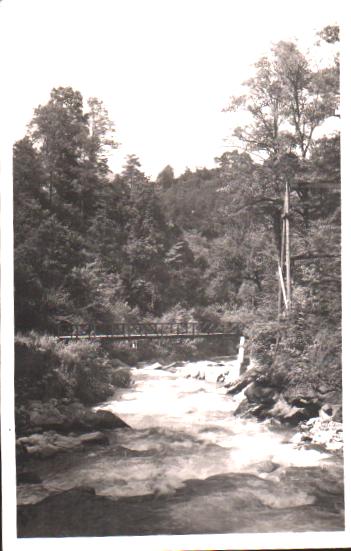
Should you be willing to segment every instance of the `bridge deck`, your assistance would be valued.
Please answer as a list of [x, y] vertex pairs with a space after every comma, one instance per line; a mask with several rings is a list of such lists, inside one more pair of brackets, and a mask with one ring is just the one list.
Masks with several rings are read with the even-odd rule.
[[111, 325], [101, 325], [97, 328], [94, 324], [82, 323], [77, 324], [67, 323], [58, 328], [57, 335], [57, 339], [62, 341], [81, 340], [95, 340], [134, 341], [144, 339], [199, 339], [217, 337], [238, 337], [236, 325], [230, 323], [222, 324], [217, 324], [210, 321], [192, 322], [174, 322], [160, 323], [161, 322], [153, 323], [147, 322], [125, 323], [118, 323]]
[[98, 334], [76, 335], [59, 335], [56, 339], [63, 341], [88, 340], [104, 340], [127, 341], [131, 341], [145, 339], [192, 339], [218, 337], [237, 337], [237, 333], [225, 332], [213, 332], [209, 333], [166, 333], [132, 334]]

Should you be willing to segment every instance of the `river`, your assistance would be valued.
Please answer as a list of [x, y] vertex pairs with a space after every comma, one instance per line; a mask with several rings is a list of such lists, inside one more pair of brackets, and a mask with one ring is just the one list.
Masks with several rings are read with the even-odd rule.
[[343, 470], [341, 457], [315, 449], [298, 449], [290, 442], [295, 430], [233, 416], [236, 401], [215, 383], [216, 371], [221, 369], [216, 362], [206, 362], [212, 376], [212, 382], [187, 377], [187, 370], [163, 370], [154, 365], [132, 369], [134, 384], [131, 389], [118, 390], [112, 400], [99, 407], [115, 412], [132, 428], [109, 431], [110, 446], [97, 446], [86, 451], [63, 454], [39, 462], [34, 460], [31, 469], [36, 469], [42, 480], [41, 484], [21, 485], [18, 490], [19, 505], [33, 504], [22, 508], [19, 523], [32, 528], [23, 530], [23, 535], [127, 535], [210, 533], [332, 531], [344, 529], [343, 510]]

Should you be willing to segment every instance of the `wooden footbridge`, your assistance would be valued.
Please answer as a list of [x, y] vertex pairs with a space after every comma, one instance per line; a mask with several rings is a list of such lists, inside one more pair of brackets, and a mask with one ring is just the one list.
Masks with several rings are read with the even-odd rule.
[[143, 339], [157, 339], [161, 340], [166, 339], [197, 339], [221, 337], [233, 337], [238, 338], [238, 330], [236, 324], [226, 324], [220, 325], [210, 322], [170, 322], [168, 323], [120, 323], [116, 324], [111, 327], [103, 326], [97, 327], [87, 324], [67, 324], [59, 329], [58, 340], [68, 342], [73, 340], [126, 341], [137, 341]]

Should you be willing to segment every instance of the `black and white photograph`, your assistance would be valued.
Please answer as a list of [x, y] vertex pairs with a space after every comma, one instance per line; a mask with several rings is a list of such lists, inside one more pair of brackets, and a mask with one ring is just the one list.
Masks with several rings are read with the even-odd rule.
[[3, 84], [3, 143], [1, 216], [2, 352], [2, 471], [4, 550], [64, 548], [170, 550], [346, 548], [351, 545], [348, 511], [347, 439], [347, 333], [345, 329], [347, 284], [342, 268], [347, 244], [344, 228], [347, 223], [344, 162], [343, 84], [345, 34], [341, 2], [321, 1], [151, 0], [0, 0], [0, 32]]

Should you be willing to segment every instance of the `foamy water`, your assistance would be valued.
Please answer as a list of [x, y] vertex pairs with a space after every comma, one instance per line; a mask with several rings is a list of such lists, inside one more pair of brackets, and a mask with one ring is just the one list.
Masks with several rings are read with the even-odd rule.
[[[163, 487], [166, 491], [181, 486], [183, 481], [190, 479], [204, 479], [210, 476], [227, 473], [254, 473], [262, 477], [270, 476], [264, 471], [271, 468], [267, 461], [278, 464], [280, 470], [291, 466], [306, 467], [320, 466], [331, 455], [320, 451], [296, 449], [289, 441], [293, 431], [278, 432], [270, 430], [267, 424], [242, 419], [233, 415], [236, 400], [225, 394], [225, 390], [208, 381], [187, 378], [160, 370], [150, 370], [146, 368], [141, 371], [135, 369], [133, 375], [137, 383], [134, 389], [118, 393], [116, 398], [103, 407], [117, 414], [138, 432], [131, 435], [121, 431], [116, 438], [116, 442], [130, 450], [138, 452], [152, 452], [152, 459], [128, 461], [122, 468], [123, 475], [128, 475], [128, 484], [124, 488], [106, 489], [102, 492], [106, 495], [133, 495], [156, 491]], [[187, 370], [181, 369], [180, 373], [187, 373], [193, 369], [194, 364], [190, 364]], [[205, 362], [197, 362], [196, 367], [205, 368]], [[140, 473], [140, 462], [144, 467]], [[277, 478], [277, 472], [270, 477]]]
[[[107, 496], [115, 500], [119, 498], [152, 494], [156, 497], [173, 495], [185, 488], [190, 480], [204, 481], [216, 475], [254, 476], [251, 486], [247, 481], [235, 491], [236, 500], [255, 505], [258, 499], [261, 506], [275, 509], [312, 507], [321, 499], [319, 477], [330, 485], [342, 483], [342, 464], [330, 454], [315, 450], [298, 450], [290, 441], [293, 430], [271, 430], [269, 424], [235, 417], [233, 412], [242, 396], [230, 397], [214, 382], [189, 378], [189, 373], [202, 372], [206, 366], [197, 362], [181, 368], [175, 373], [158, 369], [154, 366], [131, 370], [135, 383], [132, 388], [118, 391], [113, 400], [99, 407], [115, 413], [130, 425], [131, 430], [120, 429], [109, 432], [110, 446], [58, 456], [43, 462], [40, 472], [43, 481], [42, 485], [20, 486], [18, 495], [20, 503], [34, 503], [53, 493], [81, 486], [93, 487], [98, 495]], [[212, 362], [208, 368], [209, 378], [214, 381], [222, 368]], [[170, 506], [175, 519], [179, 517], [181, 509], [186, 516], [187, 506], [183, 503], [180, 507]], [[190, 502], [202, 498], [192, 495]]]

